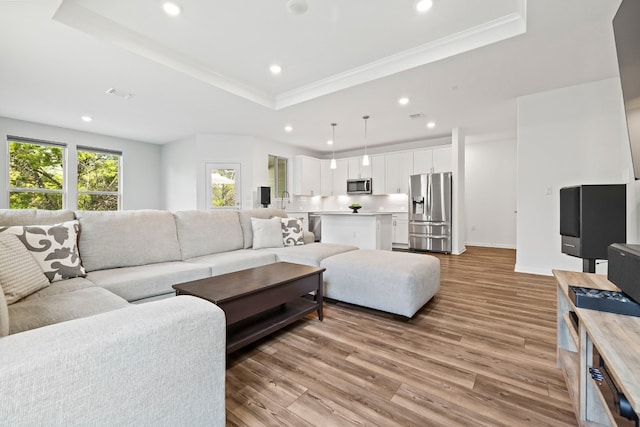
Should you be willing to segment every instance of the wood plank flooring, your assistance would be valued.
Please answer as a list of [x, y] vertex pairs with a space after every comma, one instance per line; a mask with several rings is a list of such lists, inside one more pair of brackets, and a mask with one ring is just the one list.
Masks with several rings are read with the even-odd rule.
[[515, 250], [469, 247], [462, 256], [437, 255], [441, 262], [441, 289], [433, 299], [408, 322], [379, 312], [339, 303], [325, 304], [325, 318], [322, 323], [312, 316], [229, 356], [226, 383], [226, 412], [228, 426], [331, 426], [364, 425], [389, 426], [573, 426], [577, 425], [561, 371], [556, 366], [556, 291], [554, 278], [514, 273]]

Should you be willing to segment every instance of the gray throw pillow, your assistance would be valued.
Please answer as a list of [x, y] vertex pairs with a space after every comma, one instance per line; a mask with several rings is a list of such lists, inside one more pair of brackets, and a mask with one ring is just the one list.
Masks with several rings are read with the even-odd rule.
[[[6, 233], [0, 235], [0, 286], [3, 292], [7, 306], [45, 287], [49, 286], [49, 282], [41, 268], [32, 255], [15, 235]], [[0, 324], [5, 323], [0, 319]]]
[[281, 218], [282, 226], [282, 235], [284, 246], [289, 246], [304, 245], [304, 236], [302, 226], [302, 221], [297, 218]]
[[75, 220], [53, 225], [16, 226], [6, 227], [0, 227], [0, 233], [4, 234], [8, 233], [16, 235], [40, 266], [50, 282], [77, 277], [85, 277], [86, 273], [81, 263], [77, 244], [79, 228], [79, 222]]
[[253, 237], [253, 247], [254, 249], [283, 247], [283, 239], [281, 221], [281, 217], [272, 217], [274, 218], [267, 219], [251, 218]]

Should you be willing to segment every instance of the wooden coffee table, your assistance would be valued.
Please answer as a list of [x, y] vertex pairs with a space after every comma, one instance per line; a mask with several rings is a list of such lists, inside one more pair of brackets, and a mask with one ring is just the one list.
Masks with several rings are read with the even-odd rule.
[[[282, 262], [262, 266], [180, 284], [173, 285], [177, 295], [191, 295], [205, 299], [219, 306], [225, 312], [227, 327], [227, 341], [226, 350], [228, 354], [284, 327], [312, 312], [317, 311], [319, 320], [323, 320], [323, 273], [326, 269], [313, 266]], [[314, 290], [316, 294], [312, 300], [308, 294]]]

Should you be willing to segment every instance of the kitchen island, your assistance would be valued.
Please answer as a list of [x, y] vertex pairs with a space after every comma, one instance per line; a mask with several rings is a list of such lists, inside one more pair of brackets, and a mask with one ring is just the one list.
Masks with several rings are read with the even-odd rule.
[[324, 243], [331, 243], [348, 244], [356, 246], [362, 249], [374, 249], [391, 250], [392, 244], [392, 216], [390, 213], [368, 212], [353, 213], [344, 211], [336, 212], [317, 212], [321, 215], [322, 231], [321, 241]]

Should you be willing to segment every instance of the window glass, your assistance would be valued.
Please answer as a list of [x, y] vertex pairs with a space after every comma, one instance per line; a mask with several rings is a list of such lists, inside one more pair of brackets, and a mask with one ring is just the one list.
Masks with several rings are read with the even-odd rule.
[[272, 200], [282, 197], [287, 190], [287, 159], [271, 155], [268, 155], [268, 166], [269, 184], [271, 188], [271, 196]]
[[63, 208], [64, 192], [64, 163], [65, 147], [61, 145], [50, 144], [33, 141], [9, 140], [9, 207], [13, 209], [26, 209], [30, 208], [47, 209], [59, 209]]
[[108, 210], [118, 210], [120, 203], [120, 173], [121, 153], [109, 152], [86, 148], [78, 147], [77, 156], [78, 161], [77, 166], [78, 175], [77, 179], [78, 187], [78, 209], [83, 210], [101, 211]]

